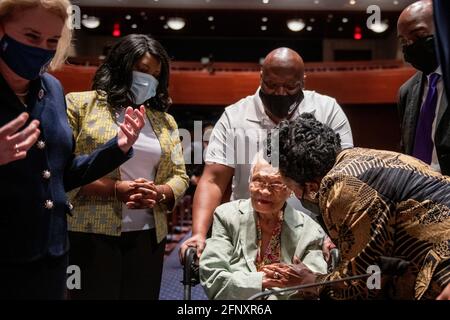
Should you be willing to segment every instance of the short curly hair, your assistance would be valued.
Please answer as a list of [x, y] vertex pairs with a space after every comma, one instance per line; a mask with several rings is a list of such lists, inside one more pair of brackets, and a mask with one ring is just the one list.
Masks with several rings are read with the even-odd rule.
[[275, 148], [272, 156], [278, 156], [280, 171], [282, 175], [291, 179], [300, 184], [312, 181], [317, 178], [321, 178], [329, 172], [335, 163], [337, 155], [341, 150], [341, 143], [339, 134], [335, 133], [330, 127], [316, 120], [312, 113], [303, 113], [298, 118], [289, 121], [285, 120], [279, 123], [276, 130], [279, 141], [278, 153]]

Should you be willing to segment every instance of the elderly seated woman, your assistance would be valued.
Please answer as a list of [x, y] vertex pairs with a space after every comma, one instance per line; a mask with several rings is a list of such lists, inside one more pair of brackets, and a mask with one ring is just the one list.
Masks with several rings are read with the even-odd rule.
[[207, 240], [206, 247], [200, 259], [200, 277], [201, 283], [210, 299], [246, 299], [253, 295], [266, 289], [280, 288], [297, 285], [295, 272], [291, 272], [297, 262], [301, 261], [316, 273], [326, 273], [327, 266], [322, 253], [322, 244], [325, 234], [322, 228], [308, 216], [290, 207], [286, 202], [292, 192], [283, 183], [279, 172], [260, 156], [257, 156], [253, 162], [250, 186], [251, 199], [235, 201], [221, 205], [215, 211], [211, 238]]

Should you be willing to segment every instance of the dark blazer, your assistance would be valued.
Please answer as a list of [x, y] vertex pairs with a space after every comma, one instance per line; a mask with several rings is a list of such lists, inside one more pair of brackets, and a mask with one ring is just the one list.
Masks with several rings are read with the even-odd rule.
[[[399, 91], [398, 108], [401, 127], [401, 151], [406, 154], [411, 155], [413, 151], [416, 128], [421, 106], [424, 87], [425, 76], [422, 72], [418, 72], [400, 87]], [[435, 144], [439, 163], [443, 174], [450, 175], [450, 111], [448, 107], [448, 100], [445, 94], [443, 94], [440, 108], [437, 117], [437, 126], [435, 134]]]
[[26, 262], [35, 260], [47, 255], [60, 256], [66, 253], [68, 249], [66, 214], [70, 214], [71, 205], [67, 200], [66, 191], [91, 182], [103, 176], [130, 158], [132, 150], [125, 156], [117, 144], [117, 136], [88, 156], [73, 156], [74, 146], [72, 132], [68, 123], [64, 93], [59, 81], [49, 74], [45, 74], [37, 80], [31, 82], [26, 108], [14, 94], [4, 79], [0, 75], [0, 126], [4, 125], [24, 111], [30, 112], [30, 120], [39, 119], [41, 134], [37, 143], [29, 151], [25, 159], [0, 166], [0, 262]]
[[434, 19], [436, 28], [436, 39], [440, 63], [442, 67], [444, 80], [447, 96], [448, 99], [450, 95], [450, 1], [446, 0], [433, 0]]

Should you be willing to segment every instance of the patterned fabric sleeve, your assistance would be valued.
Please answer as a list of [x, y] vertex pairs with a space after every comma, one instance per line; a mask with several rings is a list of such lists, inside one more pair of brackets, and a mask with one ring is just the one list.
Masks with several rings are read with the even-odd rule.
[[[324, 220], [331, 238], [336, 243], [341, 255], [341, 261], [335, 271], [325, 276], [319, 276], [318, 282], [339, 279], [350, 276], [365, 274], [370, 265], [376, 265], [378, 256], [385, 255], [393, 249], [392, 233], [388, 227], [390, 214], [389, 205], [381, 198], [377, 192], [355, 177], [338, 174], [331, 177], [326, 177], [322, 182], [322, 190], [326, 190], [320, 196], [321, 207]], [[375, 289], [369, 290], [365, 280], [350, 281], [323, 288], [321, 295], [328, 298], [340, 300], [355, 299], [366, 299], [374, 297], [379, 294], [379, 290]]]
[[165, 183], [170, 186], [173, 192], [176, 204], [180, 198], [184, 195], [189, 183], [189, 178], [186, 173], [183, 154], [182, 149], [182, 145], [179, 136], [178, 127], [176, 122], [172, 116], [168, 115], [168, 119], [170, 127], [172, 132], [171, 136], [172, 140], [172, 155], [171, 153], [172, 161], [172, 174]]

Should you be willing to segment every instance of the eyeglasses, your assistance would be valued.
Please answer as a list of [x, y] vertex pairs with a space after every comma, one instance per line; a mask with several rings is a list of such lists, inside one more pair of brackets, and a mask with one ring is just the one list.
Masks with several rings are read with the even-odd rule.
[[253, 181], [250, 183], [251, 187], [259, 189], [266, 189], [266, 188], [271, 192], [278, 192], [285, 191], [287, 188], [287, 186], [283, 184], [279, 183], [270, 183], [259, 181]]

